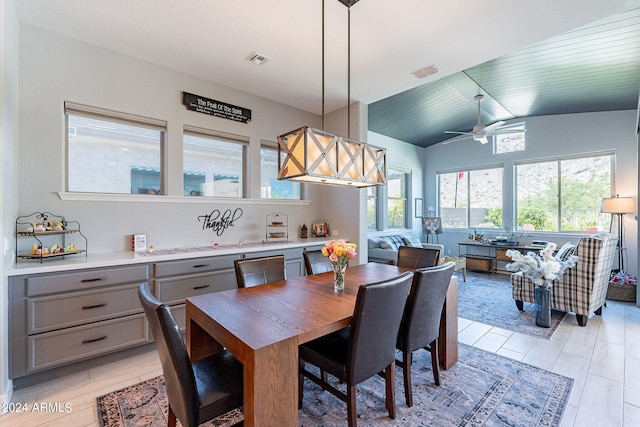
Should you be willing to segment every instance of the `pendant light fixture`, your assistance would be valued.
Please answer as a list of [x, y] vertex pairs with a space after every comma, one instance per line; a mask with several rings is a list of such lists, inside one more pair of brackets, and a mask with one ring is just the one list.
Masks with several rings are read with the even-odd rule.
[[346, 138], [325, 131], [325, 104], [324, 99], [325, 83], [325, 49], [324, 0], [322, 0], [322, 129], [314, 129], [307, 125], [278, 136], [278, 179], [358, 187], [366, 187], [386, 184], [386, 149], [350, 139], [350, 8], [359, 0], [337, 0], [348, 8], [348, 75], [347, 124], [348, 130]]

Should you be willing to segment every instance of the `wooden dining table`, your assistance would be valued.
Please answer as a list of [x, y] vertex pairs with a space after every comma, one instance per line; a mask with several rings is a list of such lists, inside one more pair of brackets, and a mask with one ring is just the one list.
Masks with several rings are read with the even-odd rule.
[[[345, 277], [345, 290], [336, 292], [333, 287], [333, 273], [324, 273], [285, 280], [254, 287], [217, 292], [188, 298], [186, 302], [186, 342], [191, 360], [196, 361], [226, 347], [244, 366], [244, 426], [296, 426], [298, 418], [298, 345], [338, 330], [348, 325], [353, 313], [358, 287], [363, 284], [381, 281], [395, 277], [409, 269], [385, 264], [369, 263], [348, 268]], [[456, 293], [455, 356], [457, 360], [457, 297]]]

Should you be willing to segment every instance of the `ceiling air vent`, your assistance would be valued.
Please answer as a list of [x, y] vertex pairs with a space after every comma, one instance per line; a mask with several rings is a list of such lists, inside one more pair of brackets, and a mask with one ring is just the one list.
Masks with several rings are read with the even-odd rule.
[[263, 65], [270, 60], [270, 58], [264, 55], [257, 52], [252, 52], [246, 59], [251, 62], [258, 65]]
[[410, 74], [412, 74], [416, 77], [421, 79], [429, 76], [434, 74], [438, 72], [438, 68], [437, 68], [433, 65], [431, 65], [415, 71]]

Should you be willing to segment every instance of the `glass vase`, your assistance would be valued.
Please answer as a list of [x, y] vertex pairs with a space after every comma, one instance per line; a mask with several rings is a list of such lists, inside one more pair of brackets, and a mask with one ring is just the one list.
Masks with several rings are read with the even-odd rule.
[[546, 285], [540, 286], [535, 287], [535, 294], [534, 294], [536, 310], [536, 325], [542, 327], [549, 328], [551, 325], [551, 287]]
[[346, 263], [344, 264], [333, 264], [334, 278], [334, 289], [340, 291], [344, 290], [344, 282], [347, 265]]

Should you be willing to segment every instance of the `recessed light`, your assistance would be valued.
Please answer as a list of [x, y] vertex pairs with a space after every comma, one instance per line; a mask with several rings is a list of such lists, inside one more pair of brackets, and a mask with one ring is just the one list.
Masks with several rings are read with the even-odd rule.
[[438, 68], [436, 68], [432, 63], [432, 65], [422, 68], [411, 73], [412, 74], [416, 77], [421, 79], [429, 76], [434, 74], [438, 72]]
[[254, 51], [249, 55], [246, 59], [251, 62], [258, 65], [263, 65], [267, 62], [271, 59], [265, 55], [259, 53]]

